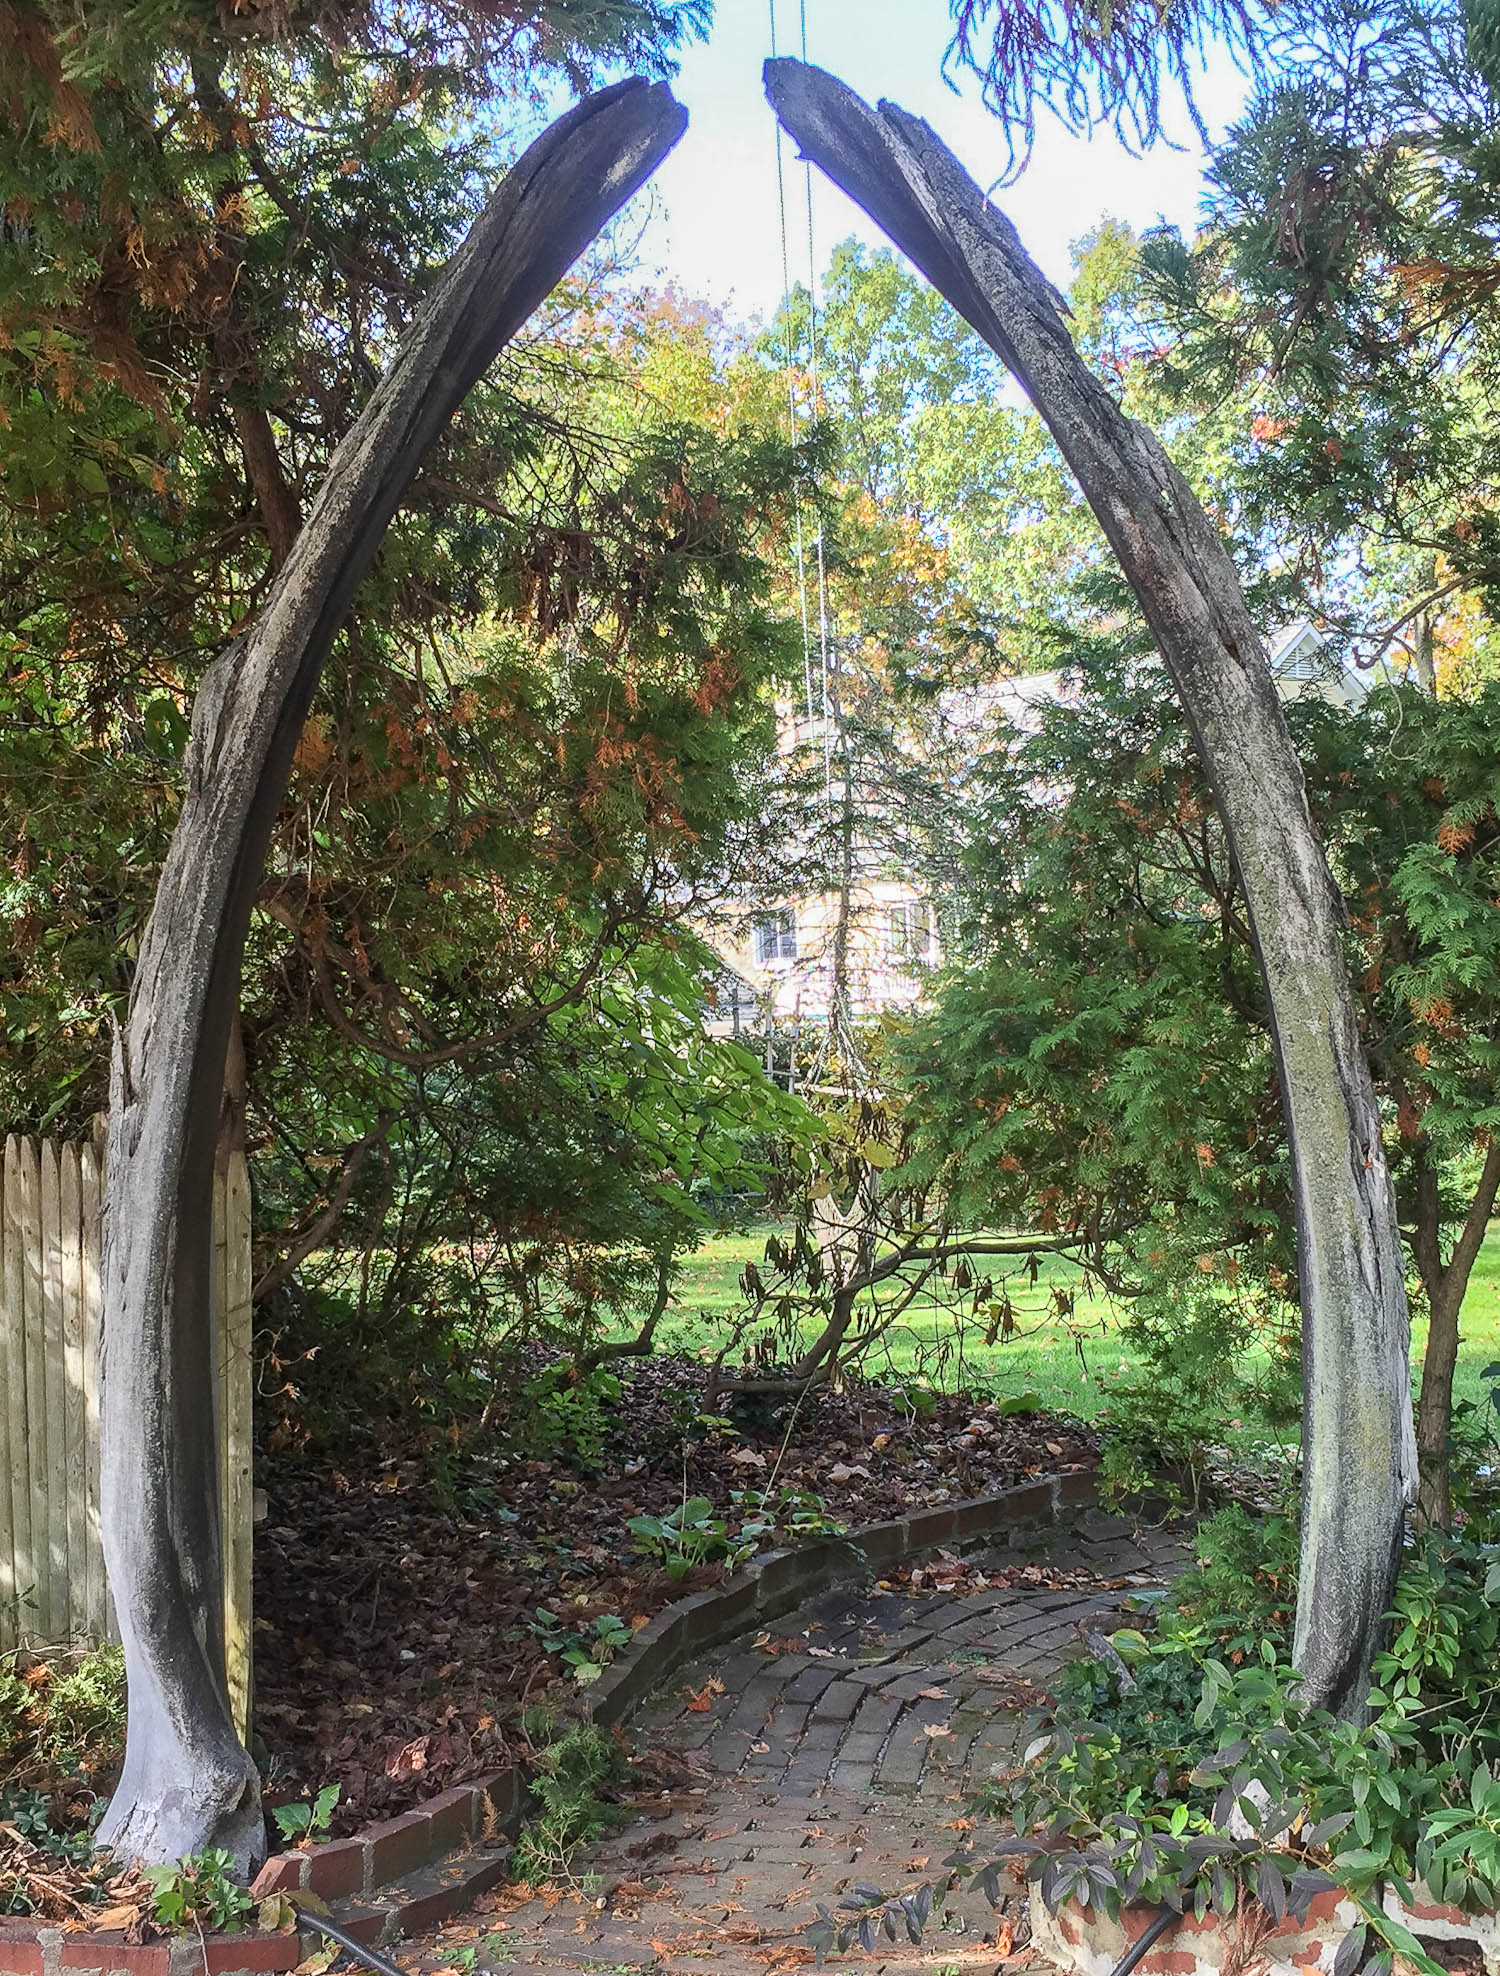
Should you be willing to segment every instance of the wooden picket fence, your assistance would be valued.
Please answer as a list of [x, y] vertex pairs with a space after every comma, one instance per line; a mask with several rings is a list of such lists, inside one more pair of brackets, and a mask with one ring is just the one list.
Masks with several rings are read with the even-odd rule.
[[[98, 1372], [104, 1149], [102, 1135], [93, 1142], [61, 1143], [13, 1135], [5, 1140], [0, 1168], [0, 1391], [0, 1648], [95, 1643], [118, 1637], [106, 1579], [100, 1530]], [[252, 1502], [251, 1413], [250, 1189], [244, 1156], [236, 1152], [215, 1175], [211, 1319], [215, 1347], [227, 1658], [232, 1702], [242, 1727], [247, 1723], [250, 1679]]]

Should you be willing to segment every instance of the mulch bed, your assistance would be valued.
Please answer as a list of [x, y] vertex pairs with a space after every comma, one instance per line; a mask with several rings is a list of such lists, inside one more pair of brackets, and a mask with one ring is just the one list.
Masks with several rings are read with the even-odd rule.
[[343, 1788], [333, 1832], [348, 1832], [504, 1762], [525, 1746], [520, 1724], [525, 1705], [577, 1690], [532, 1629], [540, 1606], [575, 1629], [608, 1612], [634, 1627], [684, 1593], [719, 1581], [722, 1566], [702, 1567], [677, 1582], [635, 1552], [626, 1521], [637, 1514], [665, 1515], [689, 1496], [703, 1496], [737, 1529], [736, 1492], [787, 1485], [823, 1500], [828, 1516], [849, 1525], [901, 1515], [913, 1507], [992, 1492], [1092, 1456], [1093, 1436], [1079, 1423], [937, 1396], [934, 1412], [913, 1414], [899, 1396], [874, 1387], [808, 1395], [797, 1409], [763, 1405], [721, 1430], [695, 1418], [703, 1368], [693, 1360], [657, 1358], [629, 1374], [589, 1465], [506, 1455], [502, 1421], [494, 1453], [455, 1461], [439, 1487], [431, 1460], [374, 1451], [332, 1467], [279, 1455], [263, 1468], [266, 1514], [256, 1533], [256, 1715], [269, 1803], [281, 1802], [335, 1780]]

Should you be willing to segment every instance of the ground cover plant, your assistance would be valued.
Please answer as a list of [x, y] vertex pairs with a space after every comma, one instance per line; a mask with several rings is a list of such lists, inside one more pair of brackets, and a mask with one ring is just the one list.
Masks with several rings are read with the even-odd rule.
[[1500, 1591], [1492, 1509], [1473, 1503], [1466, 1536], [1431, 1537], [1409, 1555], [1400, 1574], [1386, 1648], [1376, 1657], [1368, 1723], [1350, 1723], [1304, 1703], [1290, 1658], [1298, 1560], [1295, 1514], [1253, 1516], [1233, 1504], [1208, 1517], [1195, 1532], [1196, 1563], [1164, 1593], [1138, 1600], [1138, 1615], [1068, 1666], [1032, 1720], [1022, 1762], [988, 1787], [975, 1812], [1010, 1825], [1014, 1836], [976, 1851], [967, 1841], [936, 1880], [899, 1890], [859, 1887], [810, 1931], [819, 1954], [906, 1933], [915, 1943], [955, 1879], [973, 1878], [996, 1905], [1017, 1874], [1052, 1912], [1067, 1902], [1116, 1918], [1125, 1906], [1225, 1918], [1256, 1905], [1267, 1923], [1304, 1917], [1315, 1895], [1337, 1889], [1361, 1914], [1337, 1967], [1388, 1976], [1395, 1960], [1435, 1974], [1444, 1964], [1381, 1905], [1387, 1887], [1409, 1904], [1430, 1900], [1484, 1915], [1500, 1904], [1500, 1731], [1493, 1712]]
[[[1340, 1889], [1364, 1916], [1338, 1957], [1342, 1971], [1362, 1967], [1386, 1976], [1395, 1958], [1432, 1972], [1442, 1967], [1380, 1903], [1383, 1889], [1484, 1914], [1500, 1902], [1500, 1844], [1495, 1840], [1500, 1740], [1492, 1709], [1500, 1595], [1491, 1510], [1475, 1506], [1467, 1536], [1432, 1537], [1408, 1558], [1400, 1574], [1387, 1647], [1376, 1657], [1368, 1723], [1342, 1721], [1302, 1700], [1289, 1656], [1298, 1559], [1294, 1516], [1252, 1516], [1233, 1504], [1198, 1526], [1195, 1567], [1059, 1677], [1054, 1698], [1034, 1719], [1023, 1763], [992, 1785], [980, 1809], [1012, 1824], [1015, 1836], [981, 1854], [965, 1849], [946, 1864], [998, 1901], [1003, 1876], [1023, 1872], [1035, 1898], [1054, 1911], [1067, 1901], [1115, 1917], [1125, 1905], [1228, 1919], [1242, 1903], [1257, 1903], [1271, 1921], [1303, 1917], [1316, 1893]], [[826, 1911], [814, 1933], [821, 1952], [901, 1927], [917, 1940], [946, 1883], [898, 1894], [858, 1887], [838, 1917]]]
[[[738, 1554], [1014, 1484], [1029, 1475], [1096, 1460], [1095, 1436], [1082, 1425], [1052, 1414], [1004, 1414], [981, 1399], [935, 1394], [927, 1411], [908, 1406], [899, 1389], [857, 1386], [758, 1409], [737, 1420], [700, 1414], [702, 1362], [664, 1356], [633, 1370], [606, 1414], [600, 1445], [585, 1459], [562, 1449], [547, 1459], [496, 1446], [461, 1460], [438, 1482], [421, 1454], [350, 1448], [338, 1459], [281, 1461], [257, 1540], [258, 1720], [276, 1759], [270, 1768], [275, 1796], [297, 1797], [336, 1777], [343, 1788], [333, 1827], [341, 1834], [523, 1751], [522, 1705], [551, 1693], [560, 1707], [577, 1704], [579, 1670], [605, 1666], [644, 1619], [685, 1592], [720, 1582]], [[686, 1524], [687, 1547], [654, 1531]]]

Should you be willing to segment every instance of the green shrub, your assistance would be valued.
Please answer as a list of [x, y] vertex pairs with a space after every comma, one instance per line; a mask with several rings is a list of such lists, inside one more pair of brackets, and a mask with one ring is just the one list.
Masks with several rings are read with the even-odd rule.
[[643, 1514], [627, 1521], [637, 1551], [660, 1564], [670, 1580], [679, 1581], [698, 1565], [719, 1561], [730, 1567], [753, 1554], [758, 1545], [755, 1538], [731, 1538], [725, 1519], [715, 1515], [709, 1499], [692, 1496], [663, 1518]]
[[[1389, 1646], [1375, 1661], [1370, 1723], [1355, 1725], [1302, 1705], [1287, 1655], [1292, 1534], [1281, 1519], [1214, 1518], [1205, 1561], [1164, 1609], [1157, 1639], [1122, 1631], [1115, 1657], [1081, 1665], [1067, 1674], [1050, 1731], [1029, 1746], [1026, 1767], [997, 1792], [989, 1810], [1009, 1813], [1017, 1836], [998, 1852], [1023, 1859], [1049, 1909], [1071, 1898], [1114, 1914], [1127, 1902], [1229, 1913], [1240, 1894], [1256, 1899], [1275, 1917], [1302, 1914], [1318, 1889], [1339, 1885], [1363, 1911], [1377, 1950], [1365, 1970], [1387, 1976], [1396, 1954], [1430, 1972], [1435, 1969], [1409, 1934], [1382, 1914], [1381, 1893], [1389, 1885], [1410, 1904], [1418, 1879], [1441, 1901], [1474, 1912], [1500, 1906], [1500, 1723], [1494, 1713], [1500, 1622], [1500, 1561], [1489, 1546], [1449, 1540], [1408, 1561], [1398, 1585]], [[986, 1893], [998, 1885], [999, 1858], [976, 1866]]]
[[590, 1473], [598, 1469], [615, 1420], [615, 1408], [623, 1389], [619, 1377], [599, 1368], [579, 1378], [570, 1363], [558, 1363], [528, 1382], [510, 1421], [519, 1444], [536, 1456], [559, 1457]]
[[80, 1815], [77, 1806], [64, 1806], [51, 1791], [11, 1786], [0, 1791], [0, 1822], [12, 1836], [0, 1874], [0, 1913], [29, 1914], [38, 1910], [26, 1856], [29, 1850], [71, 1866], [75, 1895], [83, 1902], [105, 1903], [109, 1898], [106, 1884], [115, 1871], [105, 1857], [96, 1853], [93, 1831], [105, 1800], [96, 1797]]
[[603, 1614], [576, 1627], [569, 1627], [564, 1619], [548, 1608], [537, 1608], [534, 1620], [528, 1629], [539, 1639], [545, 1651], [561, 1660], [580, 1687], [590, 1686], [599, 1679], [605, 1667], [633, 1638], [629, 1625], [616, 1614]]
[[618, 1741], [590, 1722], [574, 1725], [539, 1754], [532, 1789], [542, 1808], [523, 1828], [517, 1841], [513, 1864], [517, 1879], [534, 1885], [570, 1878], [572, 1860], [578, 1848], [593, 1841], [626, 1815], [600, 1794], [628, 1774], [627, 1759]]
[[282, 1840], [290, 1844], [311, 1843], [327, 1837], [330, 1831], [332, 1815], [341, 1795], [341, 1786], [335, 1782], [324, 1785], [311, 1800], [298, 1800], [275, 1807], [271, 1814]]
[[37, 1759], [59, 1774], [95, 1770], [113, 1761], [124, 1742], [126, 1697], [123, 1649], [117, 1645], [106, 1645], [87, 1652], [71, 1666], [55, 1673], [38, 1692], [34, 1708]]
[[17, 1674], [12, 1661], [0, 1662], [0, 1759], [8, 1755], [15, 1745], [30, 1734], [29, 1716], [34, 1697], [32, 1690]]
[[144, 1876], [152, 1888], [152, 1916], [162, 1927], [175, 1931], [231, 1932], [239, 1929], [256, 1904], [234, 1878], [234, 1859], [226, 1851], [210, 1849], [169, 1866], [145, 1867]]
[[85, 1652], [33, 1662], [23, 1678], [20, 1653], [13, 1653], [0, 1661], [0, 1755], [9, 1773], [37, 1778], [60, 1778], [108, 1770], [118, 1758], [125, 1734], [125, 1682], [123, 1652], [119, 1645], [108, 1645]]
[[1288, 1651], [1297, 1595], [1297, 1525], [1294, 1516], [1254, 1516], [1235, 1503], [1200, 1521], [1193, 1537], [1196, 1562], [1174, 1582], [1162, 1605], [1161, 1628], [1164, 1637], [1191, 1640], [1201, 1631], [1212, 1638], [1229, 1661], [1257, 1649], [1268, 1638]]

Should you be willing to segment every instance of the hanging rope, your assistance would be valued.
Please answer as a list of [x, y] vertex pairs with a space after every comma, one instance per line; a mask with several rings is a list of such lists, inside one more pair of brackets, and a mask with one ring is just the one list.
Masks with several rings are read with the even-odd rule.
[[[831, 805], [831, 707], [829, 693], [829, 624], [823, 531], [820, 515], [815, 539], [822, 712], [824, 717], [825, 783], [827, 798]], [[817, 322], [817, 264], [815, 248], [811, 160], [803, 159], [808, 271], [809, 318], [808, 322], [810, 403], [815, 417], [820, 397], [819, 356]], [[800, 54], [804, 66], [808, 65], [807, 0], [799, 0]]]
[[[813, 673], [813, 625], [808, 566], [808, 533], [804, 521], [800, 475], [794, 493], [797, 580], [803, 637], [804, 701], [808, 718], [821, 715], [825, 810], [831, 821], [834, 811], [834, 742], [833, 655], [824, 538], [820, 511], [811, 541], [816, 592], [818, 679], [815, 699]], [[789, 425], [795, 445], [799, 420], [797, 396], [789, 226], [782, 130], [778, 120], [776, 131], [776, 170], [783, 281], [783, 334]], [[857, 1081], [861, 1081], [860, 1053], [848, 1001], [847, 987], [836, 962], [827, 1021], [822, 1026], [811, 1078], [815, 1084], [824, 1074], [831, 1053], [839, 1052]], [[820, 399], [820, 356], [818, 332], [818, 286], [811, 163], [803, 160], [804, 202], [808, 280], [808, 407], [804, 423], [816, 418]], [[839, 950], [847, 966], [847, 894], [853, 873], [841, 872]], [[799, 0], [800, 59], [808, 61], [807, 0]], [[776, 0], [768, 0], [771, 56], [778, 55]], [[841, 800], [847, 805], [850, 791], [844, 787]], [[848, 765], [844, 760], [844, 777], [847, 785]]]
[[[783, 335], [790, 438], [795, 448], [798, 422], [792, 323], [789, 242], [782, 127], [778, 118], [775, 128], [776, 179], [783, 279]], [[811, 630], [803, 518], [801, 479], [799, 472], [794, 483], [795, 544], [797, 579], [803, 642], [804, 702], [808, 719], [814, 715]], [[776, 59], [778, 52], [775, 0], [768, 0], [771, 58]]]

